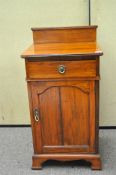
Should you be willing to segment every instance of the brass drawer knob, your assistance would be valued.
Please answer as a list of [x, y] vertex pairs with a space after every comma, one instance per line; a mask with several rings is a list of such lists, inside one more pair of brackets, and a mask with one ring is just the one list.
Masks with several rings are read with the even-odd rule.
[[60, 74], [64, 74], [66, 70], [66, 67], [63, 65], [59, 65], [58, 67], [58, 71]]

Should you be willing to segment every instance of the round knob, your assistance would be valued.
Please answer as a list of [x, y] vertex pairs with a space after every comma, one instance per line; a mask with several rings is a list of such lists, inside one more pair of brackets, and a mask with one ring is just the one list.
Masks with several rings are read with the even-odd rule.
[[64, 65], [59, 65], [58, 67], [58, 71], [60, 74], [64, 74], [66, 70]]

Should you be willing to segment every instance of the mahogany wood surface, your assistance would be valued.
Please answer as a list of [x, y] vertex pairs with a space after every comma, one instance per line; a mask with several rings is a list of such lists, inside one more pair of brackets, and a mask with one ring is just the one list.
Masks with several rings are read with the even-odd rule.
[[[99, 68], [99, 56], [103, 54], [97, 45], [96, 38], [96, 26], [91, 26], [87, 27], [77, 27], [55, 28], [32, 28], [34, 42], [32, 46], [21, 55], [25, 59], [26, 73], [26, 77], [28, 88], [30, 112], [32, 131], [33, 138], [34, 154], [32, 158], [32, 169], [42, 169], [42, 163], [48, 160], [57, 160], [61, 161], [78, 160], [83, 159], [90, 162], [93, 170], [101, 170], [101, 161], [99, 153], [99, 103], [99, 81], [100, 77]], [[64, 73], [59, 71], [61, 66], [63, 66]]]
[[70, 31], [68, 27], [60, 28], [62, 27], [56, 28], [32, 28], [33, 34], [33, 38], [34, 44], [43, 43], [61, 43], [78, 42], [95, 42], [96, 40], [96, 30], [97, 26], [87, 27], [88, 26], [84, 27], [70, 27]]
[[59, 60], [60, 58], [60, 56], [71, 56], [76, 55], [77, 57], [80, 56], [89, 56], [93, 55], [98, 56], [103, 54], [99, 47], [96, 43], [97, 42], [79, 42], [75, 43], [51, 43], [37, 44], [33, 44], [22, 54], [22, 58], [35, 58], [42, 57], [43, 61], [46, 57], [53, 56], [59, 56]]
[[[94, 133], [92, 134], [90, 133], [94, 132], [95, 128], [94, 121], [95, 115], [93, 118], [93, 114], [96, 112], [93, 109], [94, 107], [90, 100], [93, 96], [93, 91], [91, 90], [90, 92], [91, 85], [89, 84], [94, 82], [95, 81], [88, 82], [90, 81], [67, 81], [69, 82], [62, 81], [56, 82], [50, 81], [52, 82], [35, 82], [31, 83], [31, 87], [34, 101], [35, 104], [35, 100], [38, 106], [35, 106], [35, 108], [40, 109], [40, 120], [39, 125], [35, 125], [35, 129], [38, 130], [37, 128], [41, 127], [41, 132], [43, 143], [43, 148], [41, 149], [44, 153], [53, 152], [68, 152], [70, 149], [70, 152], [95, 152], [95, 150], [93, 146], [93, 142], [95, 141], [95, 137]], [[88, 115], [92, 112], [92, 117]], [[41, 151], [36, 149], [37, 153]], [[94, 126], [90, 128], [90, 124]], [[83, 124], [83, 127], [81, 127], [81, 124]], [[51, 108], [51, 104], [52, 106], [52, 111]], [[50, 101], [50, 103], [47, 102]]]
[[38, 28], [32, 29], [33, 31], [33, 43], [22, 55], [23, 58], [34, 58], [43, 57], [44, 60], [44, 57], [52, 56], [56, 56], [56, 55], [60, 56], [69, 55], [83, 56], [92, 55], [101, 55], [103, 54], [96, 42], [96, 30], [97, 26], [90, 26], [86, 27], [82, 26], [84, 27], [76, 27], [56, 28]]
[[[43, 78], [63, 78], [86, 77], [95, 77], [96, 75], [96, 60], [84, 60], [82, 61], [55, 61], [49, 62], [51, 61], [41, 62], [34, 62], [32, 61], [26, 62], [27, 76], [27, 78], [35, 79], [36, 78], [40, 79]], [[63, 74], [59, 73], [58, 67], [62, 65], [65, 67], [65, 73]]]
[[53, 160], [64, 161], [79, 160], [85, 160], [91, 163], [91, 169], [94, 170], [100, 170], [102, 169], [102, 165], [101, 161], [100, 156], [99, 154], [39, 154], [41, 155], [37, 154], [39, 155], [34, 155], [32, 158], [33, 162], [32, 169], [37, 170], [42, 169], [42, 163], [48, 160]]

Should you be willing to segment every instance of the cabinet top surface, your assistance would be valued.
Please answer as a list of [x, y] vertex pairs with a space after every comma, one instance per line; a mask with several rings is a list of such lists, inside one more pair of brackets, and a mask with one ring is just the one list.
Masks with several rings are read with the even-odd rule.
[[34, 58], [43, 57], [44, 60], [44, 57], [55, 56], [69, 56], [73, 55], [80, 56], [99, 56], [103, 54], [99, 47], [98, 46], [96, 40], [96, 26], [91, 26], [89, 27], [77, 27], [57, 28], [34, 28], [32, 29], [33, 33], [33, 43], [26, 51], [25, 50], [21, 56], [23, 58]]
[[74, 55], [87, 56], [100, 55], [104, 54], [102, 52], [96, 44], [97, 43], [89, 42], [87, 43], [59, 43], [61, 44], [57, 43], [52, 43], [36, 44], [32, 44], [22, 55], [21, 54], [22, 58], [34, 57], [38, 57], [55, 56], [59, 56]]

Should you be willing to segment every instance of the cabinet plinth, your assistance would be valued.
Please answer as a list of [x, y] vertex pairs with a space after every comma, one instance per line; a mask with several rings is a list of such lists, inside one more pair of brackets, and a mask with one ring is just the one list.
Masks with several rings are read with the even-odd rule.
[[32, 158], [32, 169], [42, 169], [42, 163], [48, 160], [57, 160], [62, 161], [79, 160], [83, 159], [91, 163], [91, 168], [94, 170], [101, 170], [101, 161], [99, 153], [99, 81], [100, 77], [99, 72], [99, 58], [102, 54], [102, 52], [98, 47], [96, 43], [96, 30], [97, 26], [91, 26], [87, 27], [77, 27], [55, 28], [33, 28], [33, 36], [34, 44], [21, 55], [25, 58], [26, 72], [26, 77], [28, 89], [31, 121], [33, 140], [34, 154]]

